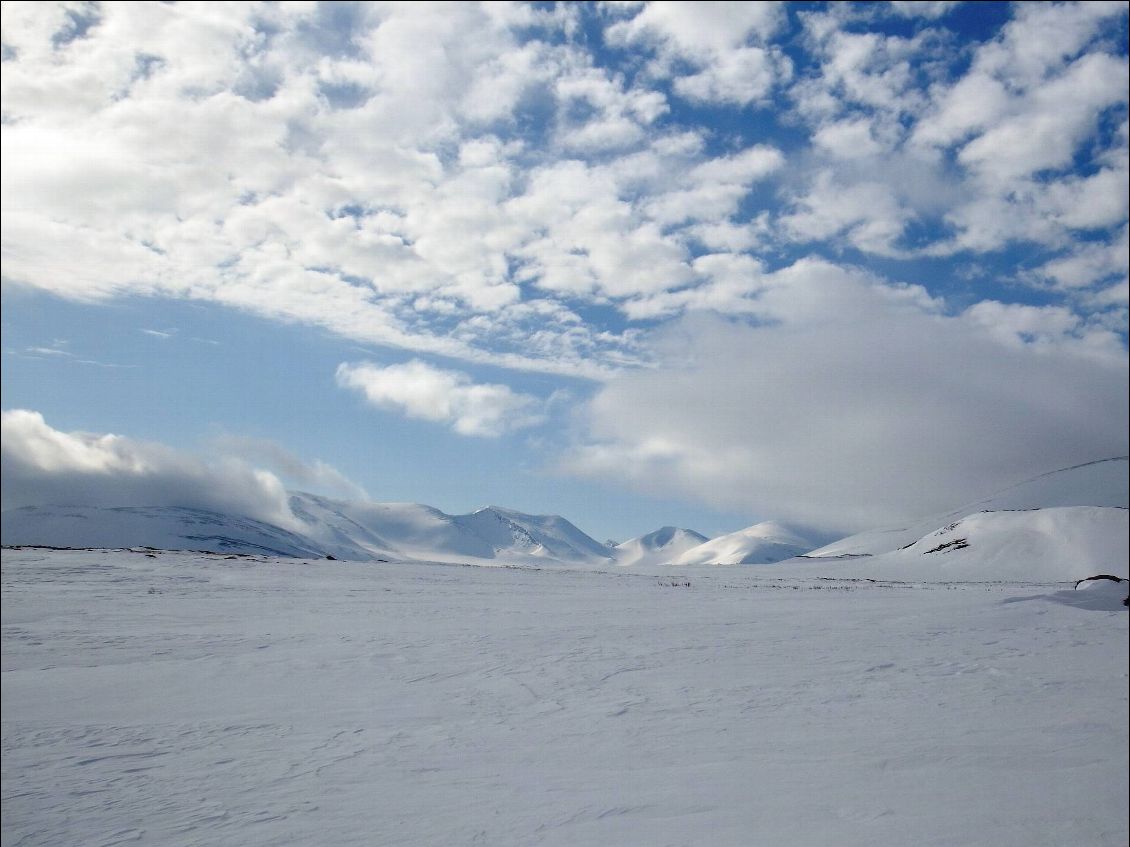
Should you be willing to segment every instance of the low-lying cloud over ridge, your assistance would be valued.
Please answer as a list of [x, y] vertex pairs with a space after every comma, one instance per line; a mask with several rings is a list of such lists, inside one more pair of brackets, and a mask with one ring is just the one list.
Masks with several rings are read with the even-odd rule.
[[281, 478], [238, 457], [237, 453], [250, 453], [282, 467], [299, 481], [335, 491], [363, 492], [335, 470], [322, 463], [306, 464], [270, 443], [230, 441], [216, 457], [208, 460], [164, 445], [112, 434], [59, 431], [51, 427], [37, 411], [5, 410], [0, 419], [2, 442], [0, 449], [0, 504], [4, 510], [30, 505], [139, 506], [181, 506], [251, 517], [291, 530], [302, 530], [289, 507], [287, 490]]

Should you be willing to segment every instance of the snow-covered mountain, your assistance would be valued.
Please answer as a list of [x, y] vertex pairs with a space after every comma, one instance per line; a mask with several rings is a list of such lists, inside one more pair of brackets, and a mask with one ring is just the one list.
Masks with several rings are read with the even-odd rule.
[[336, 500], [297, 491], [290, 496], [291, 511], [304, 523], [305, 533], [322, 544], [351, 543], [375, 556], [394, 556], [437, 561], [484, 561], [606, 563], [612, 558], [609, 548], [584, 533], [566, 519], [556, 515], [532, 515], [492, 506], [464, 515], [449, 515], [430, 506], [412, 503], [384, 503]]
[[899, 549], [913, 543], [938, 529], [974, 513], [987, 511], [1022, 510], [1070, 506], [1108, 507], [1126, 509], [1130, 504], [1130, 486], [1128, 482], [1128, 457], [1123, 456], [1088, 463], [1047, 473], [945, 513], [934, 515], [903, 525], [872, 530], [850, 536], [808, 553], [809, 557], [857, 555], [876, 555]]
[[615, 545], [612, 551], [618, 565], [627, 566], [648, 566], [667, 564], [673, 561], [687, 551], [704, 543], [709, 539], [699, 533], [688, 529], [666, 526], [643, 536]]
[[687, 550], [671, 563], [677, 565], [718, 564], [723, 565], [746, 564], [771, 564], [803, 554], [812, 548], [812, 543], [776, 521], [767, 521], [714, 539]]
[[108, 507], [48, 506], [13, 509], [3, 513], [2, 542], [6, 545], [35, 545], [65, 547], [126, 547], [145, 546], [176, 550], [204, 550], [304, 557], [325, 557], [364, 561], [393, 558], [459, 562], [569, 563], [604, 564], [612, 561], [612, 551], [558, 515], [528, 515], [492, 506], [464, 515], [448, 515], [433, 507], [410, 503], [348, 502], [297, 492], [288, 501], [302, 531], [295, 532], [245, 517], [179, 507]]
[[1060, 582], [1073, 581], [1099, 573], [1128, 577], [1128, 536], [1130, 529], [1127, 456], [1080, 465], [1045, 474], [958, 509], [906, 525], [862, 533], [834, 542], [782, 567], [782, 575], [808, 575], [818, 571], [826, 575], [904, 580], [1003, 581], [1016, 580]]
[[874, 555], [854, 555], [795, 559], [778, 567], [780, 576], [827, 576], [912, 581], [992, 581], [1071, 582], [1102, 573], [1128, 578], [1130, 511], [1114, 507], [1077, 506], [1011, 511], [978, 512], [941, 527], [903, 548]]
[[[295, 557], [322, 558], [329, 552], [324, 545], [305, 536], [255, 519], [184, 507], [144, 507], [29, 506], [5, 511], [2, 517], [2, 543], [6, 546], [29, 545], [84, 548], [106, 548], [149, 547], [174, 550], [193, 550]], [[353, 555], [338, 555], [346, 551], [344, 546], [332, 551], [337, 558], [353, 558]], [[352, 547], [350, 553], [368, 555]]]
[[148, 547], [369, 561], [395, 559], [490, 564], [651, 565], [768, 564], [803, 556], [782, 567], [782, 573], [806, 574], [816, 568], [823, 574], [913, 580], [1075, 580], [1101, 572], [1127, 577], [1128, 459], [1119, 457], [1048, 473], [958, 509], [904, 525], [858, 534], [813, 551], [811, 542], [772, 520], [708, 541], [693, 531], [667, 527], [613, 547], [597, 542], [564, 518], [489, 507], [464, 515], [450, 515], [424, 504], [341, 501], [296, 491], [288, 501], [295, 520], [287, 529], [242, 516], [181, 507], [125, 506], [30, 506], [3, 512], [2, 544], [66, 547]]

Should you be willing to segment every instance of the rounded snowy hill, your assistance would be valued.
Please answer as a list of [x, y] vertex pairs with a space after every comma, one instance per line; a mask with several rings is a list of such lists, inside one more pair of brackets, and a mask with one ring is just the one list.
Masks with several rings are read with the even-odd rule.
[[899, 580], [952, 581], [1075, 581], [1100, 573], [1128, 577], [1130, 522], [1127, 457], [1118, 457], [1064, 469], [1036, 477], [956, 510], [906, 525], [857, 534], [826, 546], [782, 567], [782, 574], [802, 576], [814, 574]]
[[717, 564], [722, 565], [757, 564], [771, 564], [803, 554], [812, 548], [812, 543], [780, 523], [773, 521], [765, 521], [742, 530], [719, 537], [688, 550], [671, 563], [677, 565]]
[[648, 566], [668, 564], [689, 550], [707, 542], [707, 538], [696, 531], [670, 526], [666, 526], [642, 536], [627, 541], [615, 546], [612, 551], [617, 564], [624, 566]]
[[1098, 507], [1127, 509], [1130, 504], [1130, 485], [1128, 481], [1130, 458], [1123, 456], [1088, 463], [1043, 474], [946, 513], [930, 516], [904, 525], [871, 530], [850, 536], [808, 553], [808, 557], [820, 557], [854, 555], [876, 555], [899, 549], [954, 521], [977, 512], [1038, 509], [1056, 507]]

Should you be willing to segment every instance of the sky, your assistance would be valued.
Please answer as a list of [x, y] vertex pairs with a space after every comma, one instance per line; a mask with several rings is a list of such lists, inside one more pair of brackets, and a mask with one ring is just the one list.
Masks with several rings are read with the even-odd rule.
[[222, 508], [288, 523], [287, 488], [344, 498], [424, 502], [454, 514], [490, 504], [567, 517], [595, 538], [622, 540], [670, 523], [715, 536], [772, 518], [826, 539], [942, 511], [1049, 470], [1127, 453], [1128, 82], [1127, 3], [175, 3], [4, 3], [2, 30], [3, 508], [79, 498], [89, 505], [170, 504]]

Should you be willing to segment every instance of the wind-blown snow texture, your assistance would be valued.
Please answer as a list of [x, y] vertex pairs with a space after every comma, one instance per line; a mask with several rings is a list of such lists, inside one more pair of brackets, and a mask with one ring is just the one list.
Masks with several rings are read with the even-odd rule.
[[234, 558], [183, 553], [3, 550], [3, 843], [15, 845], [364, 845], [381, 844], [598, 845], [981, 845], [999, 847], [1126, 844], [1128, 616], [1094, 587], [1074, 592], [1072, 585], [896, 583], [771, 579], [772, 569], [689, 568], [652, 577], [628, 570], [525, 569]]

